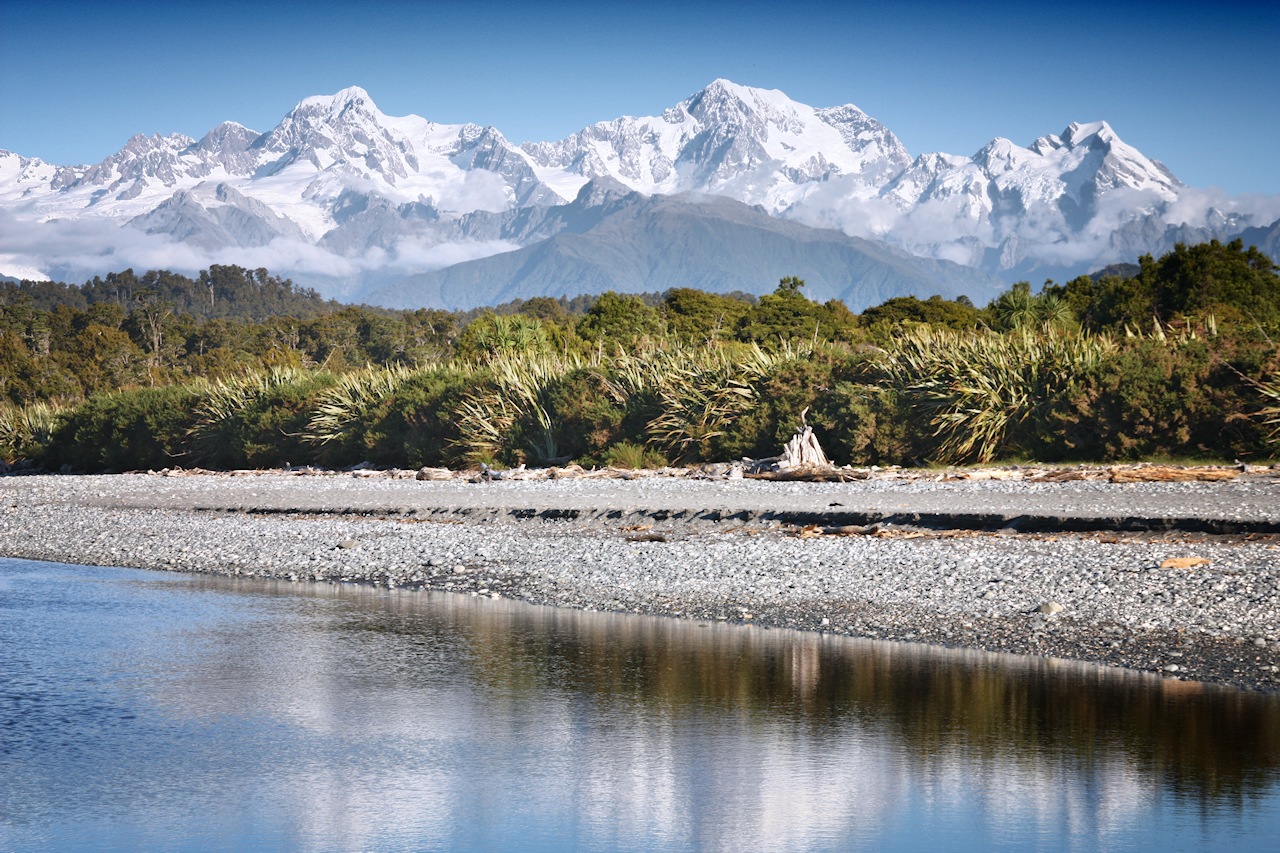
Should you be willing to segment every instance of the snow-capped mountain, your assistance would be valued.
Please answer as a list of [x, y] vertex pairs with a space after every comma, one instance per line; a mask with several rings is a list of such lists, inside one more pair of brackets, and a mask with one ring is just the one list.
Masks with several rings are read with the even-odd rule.
[[[892, 234], [894, 241], [915, 252], [999, 270], [1016, 268], [1028, 259], [1050, 261], [1065, 252], [1090, 263], [1105, 259], [1088, 257], [1099, 231], [1160, 214], [1176, 201], [1184, 185], [1163, 165], [1122, 142], [1106, 122], [1069, 125], [1061, 135], [1045, 135], [1024, 148], [1005, 138], [994, 139], [971, 157], [936, 154], [921, 155], [883, 187], [877, 197], [893, 206], [879, 225], [868, 233]], [[810, 221], [829, 221], [831, 210], [815, 205], [796, 209], [794, 215]]]
[[[927, 152], [913, 158], [888, 128], [852, 105], [813, 109], [777, 92], [718, 80], [655, 117], [624, 117], [593, 125], [559, 141], [512, 144], [493, 126], [439, 124], [419, 116], [386, 116], [360, 87], [303, 100], [265, 134], [227, 121], [197, 140], [183, 135], [136, 136], [98, 165], [61, 167], [0, 151], [0, 273], [74, 278], [123, 267], [194, 269], [216, 262], [269, 267], [334, 295], [361, 296], [408, 276], [535, 244], [600, 222], [626, 192], [652, 196], [717, 196], [757, 206], [767, 215], [892, 245], [896, 264], [913, 255], [928, 259], [919, 270], [946, 278], [949, 260], [1007, 280], [1028, 274], [1075, 272], [1165, 248], [1175, 239], [1229, 236], [1280, 218], [1280, 199], [1234, 200], [1183, 186], [1166, 167], [1123, 142], [1107, 123], [1075, 124], [1024, 147], [999, 137], [971, 156]], [[969, 273], [939, 283], [938, 292], [976, 281]], [[736, 251], [725, 235], [746, 232], [720, 228], [717, 251]], [[740, 289], [770, 289], [773, 281], [742, 282]], [[616, 227], [591, 238], [628, 239]], [[782, 229], [801, 245], [827, 245]], [[704, 214], [681, 221], [706, 223]]]
[[800, 196], [804, 185], [847, 175], [869, 194], [911, 162], [908, 153], [891, 131], [852, 105], [821, 110], [793, 101], [779, 91], [751, 88], [720, 79], [657, 117], [626, 117], [594, 125], [556, 143], [527, 143], [523, 146], [549, 184], [575, 190], [589, 178], [611, 176], [634, 190], [649, 194], [701, 192], [725, 195], [778, 212]]

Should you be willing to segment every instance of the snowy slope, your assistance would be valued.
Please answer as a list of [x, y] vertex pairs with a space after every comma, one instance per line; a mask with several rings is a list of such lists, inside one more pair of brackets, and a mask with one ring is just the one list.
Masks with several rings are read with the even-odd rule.
[[541, 180], [563, 192], [576, 189], [591, 178], [608, 176], [639, 192], [667, 194], [694, 191], [727, 195], [748, 203], [760, 203], [776, 213], [794, 201], [802, 184], [842, 175], [854, 176], [871, 192], [910, 161], [906, 150], [889, 130], [852, 105], [821, 110], [793, 101], [779, 91], [746, 87], [718, 79], [704, 89], [656, 117], [625, 117], [594, 125], [556, 143], [526, 143], [523, 147], [538, 165]]

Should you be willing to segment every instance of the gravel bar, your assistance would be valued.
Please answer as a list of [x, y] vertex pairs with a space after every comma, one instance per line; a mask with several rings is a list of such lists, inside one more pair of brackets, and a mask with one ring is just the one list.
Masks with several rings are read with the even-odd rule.
[[1280, 691], [1280, 479], [1269, 471], [1224, 482], [1125, 483], [881, 478], [841, 483], [792, 483], [690, 478], [580, 479], [482, 482], [413, 480], [412, 474], [304, 472], [0, 477], [0, 554], [12, 557], [163, 570], [433, 589], [583, 609], [726, 621], [1094, 662], [1256, 690]]

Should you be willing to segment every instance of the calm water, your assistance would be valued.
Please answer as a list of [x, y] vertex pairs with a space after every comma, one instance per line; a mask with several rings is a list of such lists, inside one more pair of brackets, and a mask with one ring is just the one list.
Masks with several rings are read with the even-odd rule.
[[566, 612], [446, 595], [230, 580], [0, 560], [0, 849], [644, 850], [1055, 849], [1280, 850], [1280, 700], [1050, 662], [1024, 662], [774, 631]]

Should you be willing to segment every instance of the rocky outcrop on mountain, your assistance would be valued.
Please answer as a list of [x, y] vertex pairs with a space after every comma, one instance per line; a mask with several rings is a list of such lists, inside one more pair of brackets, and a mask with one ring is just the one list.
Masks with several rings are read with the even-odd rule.
[[192, 190], [181, 190], [149, 212], [131, 220], [129, 224], [150, 234], [163, 234], [179, 239], [184, 243], [207, 249], [216, 249], [228, 246], [251, 247], [266, 246], [279, 237], [300, 242], [306, 238], [299, 227], [262, 202], [246, 197], [225, 183], [218, 183], [212, 190], [211, 198], [205, 183]]

